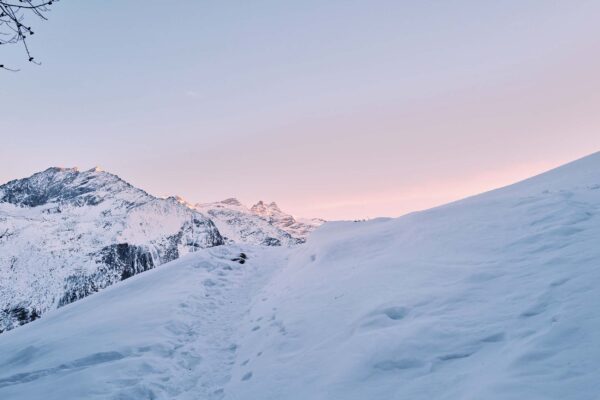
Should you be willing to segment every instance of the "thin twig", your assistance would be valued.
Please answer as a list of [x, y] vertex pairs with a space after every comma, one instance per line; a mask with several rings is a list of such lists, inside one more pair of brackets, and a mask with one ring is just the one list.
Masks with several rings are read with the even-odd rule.
[[[49, 7], [59, 0], [18, 0], [6, 1], [0, 0], [0, 45], [22, 43], [29, 62], [41, 65], [34, 58], [28, 46], [27, 39], [35, 33], [30, 26], [25, 25], [25, 15], [32, 14], [43, 20], [47, 20], [46, 13], [50, 11]], [[18, 69], [8, 68], [0, 64], [0, 69], [16, 72]], [[20, 4], [14, 4], [18, 1]]]

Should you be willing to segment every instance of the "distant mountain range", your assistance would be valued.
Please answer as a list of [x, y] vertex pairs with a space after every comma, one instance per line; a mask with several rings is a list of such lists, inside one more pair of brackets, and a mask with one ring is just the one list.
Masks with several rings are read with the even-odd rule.
[[129, 184], [115, 175], [96, 168], [84, 171], [73, 168], [49, 168], [30, 177], [11, 181], [0, 187], [0, 333], [38, 318], [47, 311], [75, 301], [110, 285], [196, 250], [234, 242], [268, 246], [291, 246], [304, 242], [309, 234], [324, 220], [298, 220], [280, 210], [275, 203], [266, 204], [261, 201], [248, 209], [235, 199], [193, 206], [178, 197], [157, 198]]
[[214, 222], [226, 241], [237, 243], [248, 243], [260, 245], [275, 246], [281, 245], [288, 246], [303, 243], [311, 232], [325, 221], [318, 219], [305, 219], [297, 220], [292, 216], [281, 211], [276, 203], [265, 204], [262, 200], [249, 209], [236, 199], [231, 198], [220, 202], [205, 204], [197, 204], [192, 208], [206, 215]]

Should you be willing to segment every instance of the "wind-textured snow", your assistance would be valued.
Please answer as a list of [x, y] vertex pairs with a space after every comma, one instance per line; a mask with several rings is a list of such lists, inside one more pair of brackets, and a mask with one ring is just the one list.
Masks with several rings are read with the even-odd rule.
[[[230, 260], [240, 255], [241, 250], [234, 246], [222, 246], [196, 252], [112, 286], [96, 294], [54, 311], [23, 327], [4, 333], [0, 339], [0, 398], [4, 400], [71, 399], [221, 399], [237, 349], [232, 337], [236, 323], [245, 313], [257, 286], [268, 276], [280, 255], [281, 248], [243, 249], [249, 260], [243, 264]], [[262, 255], [259, 263], [254, 256], [257, 251]]]
[[[259, 295], [268, 300], [255, 303], [237, 340], [242, 343], [227, 394], [228, 399], [595, 399], [600, 395], [600, 245], [600, 152], [587, 158], [515, 185], [442, 207], [396, 219], [356, 223], [331, 223], [315, 233]], [[262, 317], [260, 335], [248, 329]], [[249, 372], [253, 379], [244, 380]], [[244, 366], [238, 361], [249, 360]]]
[[[105, 291], [48, 314], [45, 318], [0, 336], [0, 399], [183, 399], [276, 400], [453, 399], [477, 400], [534, 399], [597, 400], [600, 386], [600, 153], [596, 154], [520, 183], [441, 207], [395, 219], [378, 219], [373, 221], [328, 223], [315, 231], [306, 244], [291, 249], [229, 246], [205, 249], [118, 284]], [[244, 265], [229, 260], [244, 251], [249, 259]]]

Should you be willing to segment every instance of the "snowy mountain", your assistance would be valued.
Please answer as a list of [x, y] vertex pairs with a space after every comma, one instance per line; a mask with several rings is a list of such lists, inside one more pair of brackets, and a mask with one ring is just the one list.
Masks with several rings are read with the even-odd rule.
[[229, 242], [238, 243], [245, 243], [270, 246], [276, 246], [280, 245], [289, 246], [304, 243], [311, 232], [325, 221], [317, 219], [297, 221], [294, 217], [281, 211], [274, 202], [267, 206], [261, 201], [249, 209], [233, 197], [220, 202], [196, 205], [195, 209], [203, 213], [211, 218], [221, 233]]
[[292, 216], [281, 211], [275, 202], [267, 204], [260, 200], [258, 203], [251, 207], [250, 211], [256, 215], [260, 216], [273, 225], [287, 232], [291, 235], [305, 239], [315, 228], [321, 225], [326, 221], [320, 219], [305, 219], [297, 220]]
[[182, 205], [174, 199], [158, 199], [134, 187], [112, 174], [96, 169], [81, 172], [76, 169], [50, 168], [28, 178], [12, 181], [0, 187], [0, 332], [35, 319], [48, 310], [64, 305], [112, 284], [198, 249], [223, 244], [223, 239], [213, 223], [203, 215]]
[[46, 311], [75, 301], [117, 282], [198, 249], [229, 243], [245, 243], [272, 246], [290, 246], [303, 243], [308, 235], [321, 221], [298, 222], [293, 217], [282, 212], [272, 202], [273, 212], [255, 212], [233, 199], [217, 203], [193, 206], [179, 197], [160, 199], [132, 186], [116, 176], [96, 168], [81, 172], [74, 168], [50, 168], [28, 178], [12, 181], [0, 187], [0, 333], [36, 319]]
[[[519, 399], [594, 400], [600, 392], [600, 290], [600, 223], [600, 152], [591, 156], [514, 185], [440, 207], [394, 219], [330, 223], [317, 230], [303, 246], [289, 248], [242, 245], [230, 245], [204, 249], [123, 282], [83, 300], [51, 312], [46, 317], [0, 336], [0, 399], [135, 399], [322, 400]], [[248, 257], [244, 265], [234, 261], [242, 252]]]

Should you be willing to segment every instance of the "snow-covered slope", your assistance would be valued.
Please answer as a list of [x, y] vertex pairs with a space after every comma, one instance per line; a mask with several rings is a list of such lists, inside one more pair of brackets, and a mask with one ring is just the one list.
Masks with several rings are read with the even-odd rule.
[[[160, 399], [221, 399], [237, 349], [232, 339], [236, 325], [246, 311], [249, 303], [277, 264], [281, 264], [281, 247], [263, 248], [220, 246], [201, 250], [112, 286], [92, 296], [48, 313], [44, 318], [0, 335], [0, 400], [73, 400], [112, 399], [135, 400]], [[243, 264], [231, 261], [243, 251], [249, 259]]]
[[[329, 223], [315, 233], [259, 295], [267, 301], [256, 301], [239, 332], [240, 347], [226, 398], [231, 399], [484, 399], [597, 399], [600, 392], [600, 170], [600, 152], [589, 157], [515, 185], [441, 207], [395, 219], [384, 219], [361, 223]], [[260, 334], [248, 329], [260, 318]], [[251, 371], [252, 379], [242, 379]]]
[[[203, 250], [116, 285], [103, 292], [48, 314], [46, 318], [0, 336], [0, 398], [5, 399], [145, 399], [314, 400], [412, 399], [530, 399], [593, 400], [600, 394], [600, 244], [600, 152], [561, 168], [517, 184], [442, 207], [393, 219], [380, 219], [367, 222], [328, 223], [316, 231], [302, 247], [284, 248], [224, 246]], [[249, 254], [245, 265], [229, 261], [241, 252]]]
[[176, 258], [193, 250], [222, 244], [223, 240], [213, 223], [203, 215], [180, 204], [174, 199], [158, 199], [130, 185], [114, 175], [95, 169], [81, 172], [75, 169], [51, 168], [28, 178], [12, 181], [0, 187], [0, 332], [34, 319], [48, 310], [71, 302], [130, 276]]
[[233, 197], [220, 202], [204, 204], [198, 204], [194, 207], [211, 218], [225, 238], [230, 242], [256, 244], [270, 246], [277, 246], [281, 245], [288, 246], [304, 243], [309, 234], [325, 221], [319, 219], [307, 220], [297, 220], [292, 216], [281, 211], [275, 203], [266, 205], [261, 201], [249, 209]]

